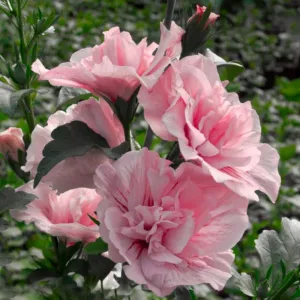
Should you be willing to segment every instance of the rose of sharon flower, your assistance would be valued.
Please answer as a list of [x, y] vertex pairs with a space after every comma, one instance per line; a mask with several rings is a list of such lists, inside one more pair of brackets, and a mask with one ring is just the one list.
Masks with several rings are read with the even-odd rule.
[[24, 146], [22, 129], [18, 128], [12, 127], [4, 131], [4, 132], [0, 133], [0, 151], [3, 155], [7, 155], [12, 159], [15, 161], [18, 161], [18, 149], [24, 150], [25, 146]]
[[23, 209], [15, 209], [10, 211], [12, 217], [19, 221], [24, 221], [27, 223], [33, 223], [42, 231], [56, 237], [66, 238], [68, 246], [77, 241], [90, 242], [96, 240], [99, 236], [99, 231], [98, 227], [90, 218], [88, 214], [96, 218], [94, 211], [95, 212], [102, 198], [92, 189], [80, 188], [68, 191], [59, 195], [46, 184], [44, 183], [40, 183], [37, 188], [33, 189], [33, 181], [28, 183], [17, 189], [18, 191], [22, 191], [36, 195], [38, 197], [30, 203]]
[[104, 41], [101, 45], [80, 50], [72, 55], [69, 63], [64, 63], [55, 68], [47, 70], [38, 59], [32, 66], [32, 70], [40, 75], [39, 80], [48, 80], [52, 85], [76, 87], [88, 90], [94, 94], [99, 96], [104, 95], [114, 101], [119, 97], [128, 101], [139, 85], [141, 80], [148, 87], [154, 84], [159, 76], [164, 70], [172, 58], [180, 54], [181, 50], [181, 40], [184, 30], [178, 26], [173, 22], [170, 32], [161, 24], [162, 35], [160, 45], [154, 60], [153, 52], [158, 46], [155, 42], [148, 46], [145, 37], [138, 45], [133, 41], [131, 35], [127, 32], [120, 32], [119, 27], [115, 27], [104, 33]]
[[[49, 119], [46, 127], [42, 127], [37, 125], [32, 134], [32, 140], [27, 152], [27, 161], [23, 170], [31, 173], [32, 178], [36, 175], [38, 165], [43, 157], [42, 152], [47, 143], [52, 140], [51, 133], [57, 127], [71, 122], [75, 120], [81, 121], [87, 124], [94, 131], [104, 137], [111, 147], [116, 147], [125, 141], [123, 128], [120, 122], [113, 112], [109, 105], [103, 100], [97, 101], [91, 97], [89, 100], [83, 101], [76, 105], [70, 106], [66, 112], [59, 111], [52, 115]], [[48, 183], [56, 190], [60, 193], [72, 189], [80, 187], [93, 188], [93, 175], [95, 170], [98, 165], [104, 162], [110, 161], [104, 153], [98, 149], [92, 149], [82, 156], [68, 158], [55, 166], [41, 181]]]
[[234, 193], [224, 185], [216, 183], [211, 176], [204, 174], [199, 167], [191, 163], [184, 163], [175, 171], [169, 166], [171, 162], [162, 158], [155, 152], [151, 152], [145, 148], [137, 152], [128, 152], [113, 164], [102, 164], [97, 168], [94, 179], [97, 191], [103, 198], [96, 212], [100, 222], [100, 235], [109, 245], [109, 257], [116, 262], [126, 262], [130, 265], [124, 267], [124, 271], [129, 278], [139, 284], [144, 284], [155, 293], [160, 296], [165, 296], [169, 294], [179, 285], [190, 285], [208, 283], [215, 289], [220, 290], [231, 276], [230, 268], [234, 258], [230, 249], [239, 241], [248, 225], [247, 210], [248, 200]]
[[220, 79], [214, 62], [201, 55], [194, 55], [175, 62], [160, 78], [156, 85], [149, 91], [143, 87], [138, 96], [140, 102], [144, 109], [145, 118], [155, 133], [165, 140], [178, 141], [181, 153], [185, 160], [193, 161], [199, 165], [218, 182], [223, 182], [235, 192], [248, 199], [259, 200], [254, 190], [259, 190], [267, 194], [274, 203], [276, 199], [280, 184], [280, 177], [278, 173], [278, 166], [279, 156], [276, 150], [267, 144], [260, 143], [261, 133], [260, 123], [256, 112], [252, 108], [250, 102], [241, 103], [236, 93], [228, 93]]
[[[194, 19], [196, 18], [197, 22], [200, 22], [204, 13], [205, 13], [207, 7], [203, 6], [196, 5], [196, 11], [192, 17], [187, 21], [190, 22]], [[207, 21], [205, 25], [205, 27], [209, 26], [209, 25], [213, 26], [216, 21], [219, 17], [220, 16], [216, 14], [212, 12], [211, 12]]]

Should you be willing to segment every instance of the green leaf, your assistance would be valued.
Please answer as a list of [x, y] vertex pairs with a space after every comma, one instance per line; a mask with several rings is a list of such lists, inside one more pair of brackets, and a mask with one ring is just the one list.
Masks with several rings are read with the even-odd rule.
[[37, 269], [31, 272], [27, 279], [30, 282], [28, 283], [33, 283], [41, 281], [46, 281], [53, 278], [58, 278], [59, 276], [55, 271], [50, 269], [44, 268], [39, 268], [41, 269]]
[[129, 151], [130, 147], [128, 142], [124, 142], [118, 146], [114, 148], [104, 148], [102, 149], [106, 156], [107, 156], [111, 159], [117, 160], [118, 159], [124, 154]]
[[84, 247], [84, 252], [87, 254], [93, 255], [94, 254], [100, 254], [105, 252], [108, 251], [108, 245], [100, 238], [99, 238], [94, 242], [92, 242], [86, 245], [85, 249]]
[[118, 290], [118, 295], [123, 297], [130, 296], [132, 293], [132, 288], [130, 285], [130, 281], [126, 275], [123, 268], [122, 269], [121, 276], [120, 278], [116, 276], [115, 275], [115, 280], [117, 281], [119, 285]]
[[189, 287], [185, 286], [180, 286], [178, 287], [177, 287], [174, 293], [175, 293], [175, 299], [178, 300], [196, 300], [196, 297], [193, 290]]
[[271, 284], [275, 283], [278, 276], [282, 278], [281, 268], [280, 264], [281, 260], [286, 261], [288, 260], [288, 254], [283, 243], [276, 232], [272, 230], [270, 231], [266, 230], [261, 233], [256, 241], [255, 240], [256, 247], [261, 259], [265, 278], [269, 268], [272, 264], [273, 267], [272, 275], [270, 279]]
[[227, 63], [219, 64], [217, 65], [220, 77], [222, 81], [227, 80], [231, 82], [244, 71], [244, 69], [243, 65], [237, 62], [225, 62]]
[[5, 230], [9, 228], [10, 225], [6, 220], [0, 219], [0, 232]]
[[17, 106], [17, 103], [11, 103], [11, 98], [10, 98], [12, 94], [15, 90], [10, 86], [0, 81], [0, 110], [6, 114], [10, 116], [12, 116]]
[[293, 144], [285, 146], [279, 148], [279, 152], [281, 161], [287, 161], [294, 157], [296, 154], [297, 153], [296, 144]]
[[12, 69], [14, 76], [14, 77], [18, 84], [19, 84], [23, 85], [27, 83], [27, 72], [26, 67], [23, 63], [19, 62], [18, 63], [14, 65]]
[[78, 242], [72, 245], [73, 246], [66, 247], [65, 251], [66, 261], [68, 261], [74, 256], [76, 252], [78, 252], [81, 247], [83, 247], [83, 243], [82, 242]]
[[62, 108], [65, 106], [72, 104], [78, 103], [79, 101], [88, 99], [93, 96], [92, 94], [87, 92], [87, 90], [82, 89], [78, 88], [66, 87], [62, 87], [59, 93], [58, 97], [57, 110]]
[[70, 261], [66, 267], [65, 272], [65, 274], [71, 273], [73, 272], [81, 275], [85, 277], [86, 275], [87, 277], [89, 265], [87, 261], [83, 259], [74, 259]]
[[37, 170], [37, 174], [34, 180], [34, 187], [36, 187], [42, 178], [47, 175], [50, 170], [60, 162], [68, 158], [78, 156], [82, 156], [92, 148], [109, 148], [107, 141], [102, 137], [96, 133], [83, 122], [77, 121], [72, 122], [58, 127], [51, 133], [53, 140], [46, 145], [43, 151], [43, 155], [44, 157], [38, 166]]
[[[282, 218], [282, 228], [279, 234], [272, 230], [270, 231], [266, 230], [261, 233], [255, 243], [260, 256], [265, 274], [267, 274], [269, 268], [273, 264], [272, 276], [271, 274], [270, 281], [273, 286], [277, 282], [281, 281], [284, 277], [286, 272], [290, 272], [299, 266], [300, 262], [300, 222], [296, 220], [291, 220], [287, 218]], [[285, 267], [283, 270], [282, 265], [283, 263]]]
[[89, 214], [88, 213], [88, 217], [98, 226], [100, 226], [100, 222]]
[[115, 263], [109, 259], [103, 256], [98, 254], [99, 255], [89, 255], [88, 258], [89, 268], [90, 274], [96, 277], [97, 277], [98, 280], [104, 280], [107, 276], [113, 269], [115, 265]]
[[10, 115], [11, 116], [13, 115], [17, 106], [19, 102], [20, 101], [25, 97], [37, 91], [33, 89], [24, 89], [22, 90], [16, 91], [11, 94], [10, 97], [11, 112]]
[[248, 296], [253, 297], [255, 296], [255, 290], [253, 282], [251, 276], [245, 273], [239, 273], [234, 269], [232, 269], [233, 279], [234, 284], [238, 287], [241, 292]]
[[6, 3], [5, 2], [1, 0], [0, 3], [0, 11], [1, 11], [8, 16], [9, 16], [11, 15], [10, 10]]
[[17, 209], [22, 208], [35, 199], [36, 199], [36, 196], [31, 194], [26, 193], [22, 191], [17, 192], [13, 189], [9, 187], [1, 189], [0, 192], [0, 214], [1, 214], [6, 211], [12, 209]]
[[300, 102], [300, 78], [290, 81], [284, 78], [280, 78], [277, 83], [278, 83], [280, 92], [286, 99], [287, 100], [293, 102]]

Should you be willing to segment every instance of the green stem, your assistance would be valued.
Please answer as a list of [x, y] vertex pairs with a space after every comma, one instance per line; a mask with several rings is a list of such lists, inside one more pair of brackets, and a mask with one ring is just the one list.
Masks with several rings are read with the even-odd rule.
[[20, 50], [22, 61], [26, 66], [27, 60], [27, 54], [25, 42], [23, 24], [22, 7], [21, 0], [17, 0], [17, 18], [18, 26], [20, 41]]
[[166, 15], [164, 22], [165, 27], [169, 30], [170, 30], [173, 17], [175, 7], [176, 3], [176, 0], [168, 0]]
[[282, 286], [274, 295], [269, 298], [269, 300], [280, 300], [282, 295], [291, 287], [293, 283], [295, 283], [298, 279], [298, 271], [295, 271], [293, 275], [290, 278], [290, 279], [285, 282]]
[[118, 300], [118, 298], [117, 289], [114, 290], [115, 295], [115, 299]]

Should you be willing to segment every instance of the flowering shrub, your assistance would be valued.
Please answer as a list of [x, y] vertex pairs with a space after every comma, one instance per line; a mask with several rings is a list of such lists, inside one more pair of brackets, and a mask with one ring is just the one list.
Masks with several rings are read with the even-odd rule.
[[[281, 184], [278, 169], [279, 157], [276, 150], [267, 144], [261, 143], [261, 130], [259, 118], [249, 102], [241, 103], [237, 94], [228, 92], [226, 88], [228, 82], [244, 68], [238, 63], [226, 63], [204, 47], [219, 16], [212, 12], [211, 7], [197, 7], [196, 13], [188, 19], [185, 30], [172, 21], [175, 1], [169, 1], [165, 20], [161, 25], [160, 43], [147, 45], [146, 38], [136, 45], [130, 34], [115, 27], [104, 33], [104, 42], [91, 48], [82, 49], [72, 55], [69, 62], [49, 70], [37, 58], [37, 43], [43, 35], [53, 32], [53, 25], [58, 18], [54, 15], [44, 17], [40, 11], [33, 14], [33, 32], [27, 42], [24, 35], [22, 10], [25, 2], [18, 0], [12, 4], [8, 1], [0, 8], [10, 17], [16, 20], [20, 36], [20, 47], [16, 64], [7, 66], [10, 77], [0, 85], [5, 94], [5, 112], [12, 115], [18, 103], [27, 122], [29, 134], [23, 135], [19, 128], [11, 128], [0, 134], [0, 150], [7, 158], [7, 162], [25, 183], [17, 189], [5, 188], [1, 191], [1, 213], [7, 210], [16, 220], [34, 224], [41, 231], [51, 235], [56, 256], [54, 262], [43, 264], [30, 275], [38, 281], [54, 278], [58, 281], [80, 274], [83, 278], [83, 287], [75, 282], [75, 287], [89, 299], [110, 297], [111, 293], [105, 290], [103, 283], [115, 290], [115, 298], [129, 296], [138, 284], [160, 297], [176, 294], [177, 299], [196, 299], [191, 285], [208, 284], [214, 289], [222, 290], [234, 272], [232, 268], [234, 257], [232, 249], [239, 241], [248, 227], [247, 207], [250, 200], [259, 201], [257, 190], [264, 192], [274, 204]], [[34, 115], [33, 102], [38, 91], [30, 86], [37, 73], [39, 78], [72, 93], [60, 106], [67, 111], [59, 110], [50, 116], [45, 128], [38, 124]], [[132, 125], [139, 104], [143, 108], [145, 119], [149, 125], [144, 145], [139, 145], [135, 139]], [[151, 149], [153, 134], [173, 145], [166, 158]], [[299, 275], [298, 269], [286, 283], [282, 278], [282, 286], [269, 290], [269, 299], [279, 296], [291, 285], [295, 283]], [[226, 68], [227, 78], [221, 77], [222, 68]], [[247, 290], [246, 294], [256, 296], [257, 292]], [[244, 281], [245, 275], [235, 274]]]

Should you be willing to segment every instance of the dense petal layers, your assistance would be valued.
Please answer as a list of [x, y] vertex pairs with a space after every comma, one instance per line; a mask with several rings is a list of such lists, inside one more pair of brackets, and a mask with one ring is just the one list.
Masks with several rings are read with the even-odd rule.
[[130, 264], [124, 268], [128, 277], [138, 283], [146, 285], [159, 296], [169, 295], [178, 285], [189, 285], [207, 283], [216, 289], [222, 289], [230, 276], [230, 268], [234, 257], [230, 249], [239, 241], [248, 225], [247, 210], [248, 200], [234, 193], [224, 185], [216, 183], [212, 177], [202, 172], [201, 168], [191, 163], [183, 163], [175, 172], [170, 166], [170, 161], [160, 158], [157, 153], [148, 150], [144, 148], [140, 152], [128, 152], [113, 164], [103, 164], [98, 167], [94, 179], [97, 191], [104, 199], [99, 206], [97, 212], [100, 223], [100, 232], [102, 237], [109, 245], [109, 257], [116, 262], [126, 262]]
[[11, 210], [12, 217], [19, 221], [24, 221], [27, 223], [33, 223], [43, 232], [62, 238], [66, 238], [68, 244], [78, 241], [89, 242], [96, 240], [99, 236], [99, 232], [98, 228], [89, 217], [88, 214], [95, 217], [95, 211], [101, 200], [101, 197], [92, 189], [80, 188], [68, 191], [59, 195], [46, 184], [42, 183], [35, 189], [33, 189], [33, 182], [29, 182], [16, 190], [23, 191], [36, 195], [37, 199], [34, 200], [23, 209], [17, 209]]
[[[120, 32], [119, 27], [114, 27], [104, 33], [104, 42], [100, 45], [90, 48], [82, 49], [72, 55], [70, 62], [64, 63], [50, 70], [46, 69], [38, 59], [32, 66], [32, 70], [40, 75], [39, 80], [48, 80], [52, 85], [59, 86], [67, 86], [86, 89], [99, 96], [104, 95], [115, 102], [119, 97], [125, 100], [129, 100], [133, 93], [139, 86], [141, 82], [148, 87], [152, 86], [173, 58], [181, 53], [181, 37], [185, 31], [173, 22], [170, 31], [161, 24], [161, 38], [160, 45], [153, 43], [148, 46], [145, 38], [138, 45], [133, 41], [131, 35], [127, 32]], [[158, 48], [157, 53], [155, 57], [151, 54]]]
[[[216, 66], [213, 61], [201, 55], [194, 55], [172, 63], [170, 67], [160, 78], [151, 90], [142, 86], [138, 96], [140, 102], [144, 109], [145, 117], [156, 134], [165, 140], [178, 141], [181, 153], [185, 160], [193, 161], [202, 167], [205, 172], [213, 176], [216, 181], [224, 183], [240, 195], [255, 200], [259, 200], [254, 190], [260, 190], [266, 193], [274, 203], [276, 199], [280, 184], [280, 177], [278, 171], [278, 165], [279, 157], [275, 149], [260, 143], [261, 131], [259, 119], [256, 113], [252, 108], [250, 102], [241, 103], [236, 93], [228, 93], [224, 87], [225, 83], [220, 80]], [[263, 172], [263, 184], [257, 180], [257, 172]], [[270, 154], [272, 159], [268, 158]]]

